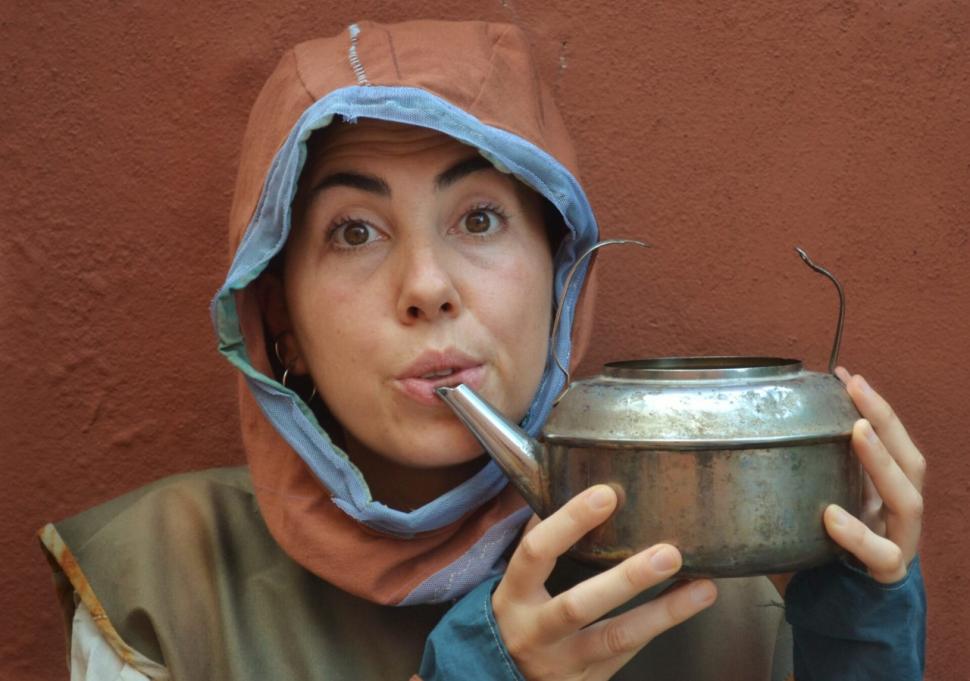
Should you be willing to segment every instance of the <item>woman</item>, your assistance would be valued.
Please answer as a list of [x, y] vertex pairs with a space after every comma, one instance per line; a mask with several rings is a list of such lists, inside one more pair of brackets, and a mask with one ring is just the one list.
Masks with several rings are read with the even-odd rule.
[[[554, 343], [560, 356], [578, 361], [589, 312], [576, 288], [562, 292], [564, 273], [598, 236], [591, 210], [577, 179], [575, 156], [554, 103], [536, 75], [525, 36], [508, 26], [415, 22], [393, 26], [355, 24], [339, 37], [302, 44], [285, 56], [254, 106], [246, 136], [230, 227], [234, 263], [211, 308], [222, 352], [242, 372], [241, 415], [249, 468], [204, 472], [165, 480], [41, 531], [58, 568], [67, 611], [73, 618], [74, 671], [82, 678], [402, 678], [417, 671], [429, 678], [723, 678], [783, 678], [790, 669], [790, 645], [767, 579], [702, 581], [657, 593], [680, 564], [676, 547], [656, 546], [597, 576], [560, 558], [569, 546], [608, 516], [617, 502], [609, 487], [593, 487], [515, 542], [531, 514], [470, 435], [434, 395], [434, 387], [467, 382], [534, 433], [545, 419], [563, 380], [547, 360], [553, 303], [563, 298], [563, 323]], [[921, 660], [921, 582], [915, 557], [919, 518], [902, 514], [903, 502], [919, 498], [919, 456], [881, 400], [855, 377], [848, 387], [890, 450], [861, 423], [853, 443], [886, 502], [886, 539], [830, 508], [825, 518], [831, 534], [865, 564], [872, 576], [838, 565], [796, 576], [789, 587], [789, 617], [795, 626], [795, 665], [801, 679], [829, 677], [832, 659], [859, 669], [896, 665], [894, 673], [917, 673]], [[651, 589], [648, 600], [608, 620], [599, 618]], [[882, 617], [897, 612], [910, 616], [914, 627]], [[836, 601], [854, 596], [850, 609]]]

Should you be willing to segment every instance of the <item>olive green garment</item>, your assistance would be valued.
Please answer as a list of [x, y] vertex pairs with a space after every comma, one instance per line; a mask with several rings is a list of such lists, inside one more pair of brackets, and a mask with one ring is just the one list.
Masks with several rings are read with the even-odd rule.
[[[55, 530], [69, 550], [116, 631], [129, 647], [166, 666], [174, 680], [181, 681], [309, 679], [407, 679], [418, 668], [425, 638], [447, 606], [385, 607], [347, 595], [301, 567], [278, 547], [261, 519], [246, 468], [214, 470], [167, 478], [57, 524]], [[98, 622], [98, 607], [84, 598], [86, 588], [63, 559], [58, 562]], [[57, 550], [44, 541], [56, 561]]]
[[[346, 680], [408, 679], [418, 669], [426, 637], [448, 606], [383, 606], [346, 594], [304, 569], [280, 549], [268, 532], [258, 510], [247, 469], [231, 467], [166, 478], [40, 531], [50, 557], [69, 627], [76, 598], [85, 603], [109, 644], [136, 669], [150, 660], [165, 666], [175, 681]], [[614, 678], [621, 680], [782, 679], [790, 665], [790, 639], [784, 637], [782, 610], [767, 579], [721, 580], [719, 601], [713, 609], [658, 638]], [[554, 590], [588, 575], [586, 569], [566, 560], [549, 585]], [[782, 655], [772, 665], [777, 642]]]

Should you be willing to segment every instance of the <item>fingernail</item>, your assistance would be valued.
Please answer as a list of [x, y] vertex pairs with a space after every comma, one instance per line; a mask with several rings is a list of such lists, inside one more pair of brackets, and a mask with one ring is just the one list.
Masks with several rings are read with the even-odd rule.
[[838, 507], [832, 506], [831, 517], [833, 524], [839, 527], [844, 527], [848, 522], [848, 515], [845, 511]]
[[600, 487], [595, 490], [590, 496], [588, 502], [590, 507], [594, 509], [601, 509], [611, 504], [613, 495], [608, 489]]
[[691, 600], [698, 605], [712, 601], [715, 595], [715, 590], [712, 584], [708, 582], [695, 582], [689, 587]]
[[665, 573], [673, 570], [677, 564], [676, 556], [672, 550], [668, 548], [662, 548], [655, 553], [650, 559], [651, 566], [658, 572]]
[[878, 443], [878, 438], [870, 422], [866, 421], [864, 429], [865, 429], [865, 435], [866, 439], [869, 443], [874, 445]]
[[858, 376], [859, 387], [863, 393], [868, 394], [872, 394], [872, 389], [866, 381], [862, 376]]

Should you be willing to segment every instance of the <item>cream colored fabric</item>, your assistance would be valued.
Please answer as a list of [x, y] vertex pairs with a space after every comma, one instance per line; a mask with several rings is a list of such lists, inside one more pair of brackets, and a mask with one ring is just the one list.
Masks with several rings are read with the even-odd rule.
[[89, 610], [84, 604], [79, 602], [74, 614], [71, 639], [70, 676], [71, 681], [170, 681], [170, 675], [165, 667], [149, 662], [141, 668], [154, 670], [147, 675], [142, 673], [127, 663], [116, 653], [97, 626]]

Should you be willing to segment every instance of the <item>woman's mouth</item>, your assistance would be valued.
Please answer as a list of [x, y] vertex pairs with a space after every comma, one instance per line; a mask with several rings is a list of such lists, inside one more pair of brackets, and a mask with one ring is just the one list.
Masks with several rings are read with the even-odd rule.
[[435, 393], [435, 389], [442, 386], [453, 387], [463, 383], [475, 389], [479, 389], [483, 381], [485, 373], [485, 366], [481, 361], [453, 350], [442, 352], [429, 351], [424, 353], [395, 379], [396, 384], [406, 396], [426, 406], [445, 406]]

